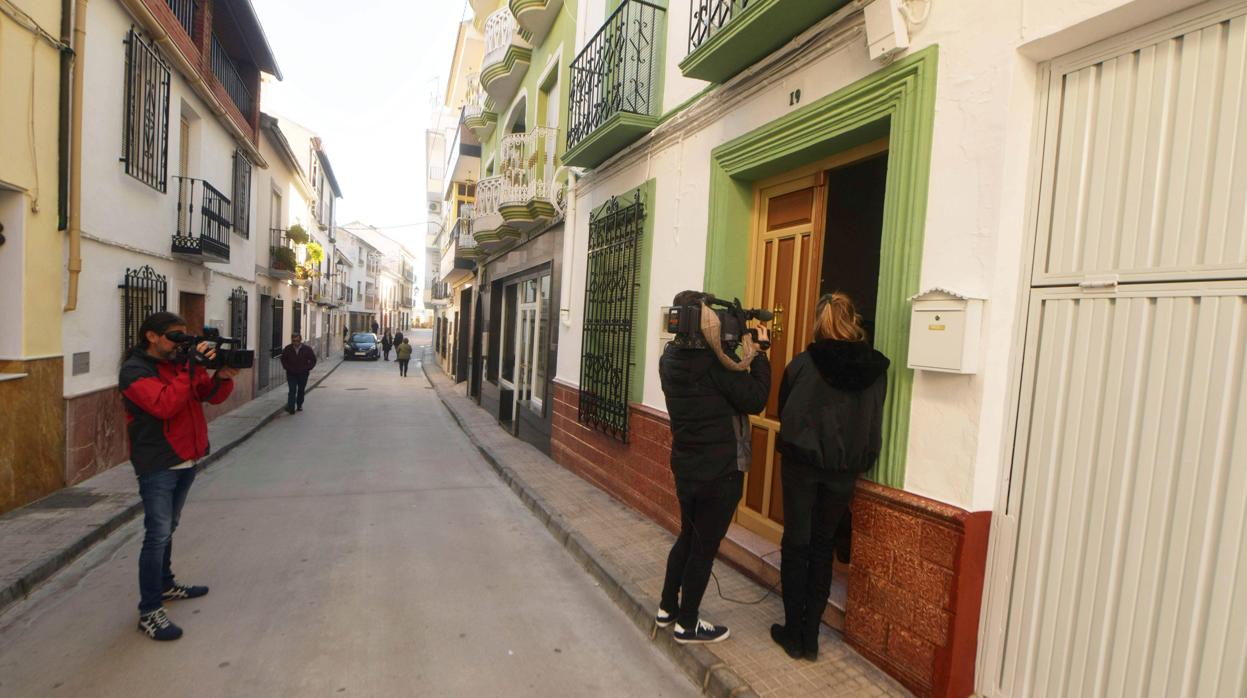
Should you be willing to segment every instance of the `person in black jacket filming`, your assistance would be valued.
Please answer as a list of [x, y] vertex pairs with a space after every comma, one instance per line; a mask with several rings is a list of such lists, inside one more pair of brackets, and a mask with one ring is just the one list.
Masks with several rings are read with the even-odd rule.
[[819, 626], [830, 594], [836, 530], [849, 506], [858, 476], [874, 466], [881, 448], [882, 412], [887, 389], [888, 358], [871, 348], [851, 299], [840, 292], [822, 296], [817, 303], [813, 343], [787, 365], [781, 385], [779, 400], [781, 423], [778, 448], [783, 457], [782, 479], [785, 526], [781, 544], [781, 578], [785, 625], [772, 625], [771, 637], [793, 658], [817, 659]]
[[765, 325], [756, 327], [753, 334], [744, 333], [739, 344], [745, 356], [735, 357], [735, 346], [722, 346], [716, 313], [704, 304], [706, 294], [684, 290], [673, 299], [675, 308], [700, 307], [701, 329], [677, 333], [660, 360], [659, 373], [672, 428], [671, 466], [681, 513], [681, 531], [668, 556], [665, 581], [655, 623], [664, 628], [674, 623], [675, 640], [680, 644], [718, 642], [728, 638], [729, 629], [699, 619], [699, 608], [708, 583], [715, 555], [727, 531], [742, 494], [744, 472], [748, 467], [750, 430], [748, 416], [764, 409], [771, 387], [770, 364], [763, 348], [770, 345]]

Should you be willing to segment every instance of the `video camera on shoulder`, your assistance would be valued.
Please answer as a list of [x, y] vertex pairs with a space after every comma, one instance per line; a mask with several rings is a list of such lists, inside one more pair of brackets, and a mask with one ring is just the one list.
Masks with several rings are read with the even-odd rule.
[[[168, 339], [180, 345], [180, 352], [190, 359], [209, 369], [231, 368], [240, 369], [251, 369], [254, 364], [254, 351], [240, 348], [243, 340], [222, 336], [218, 328], [204, 327], [203, 336], [194, 336], [179, 332], [172, 332], [165, 334]], [[208, 359], [197, 351], [197, 346], [203, 342], [211, 343], [216, 351], [213, 359]]]
[[[737, 298], [730, 302], [706, 293], [701, 302], [718, 316], [720, 327], [720, 340], [724, 346], [732, 346], [740, 342], [746, 333], [750, 334], [763, 350], [770, 349], [770, 341], [758, 341], [756, 330], [746, 326], [751, 319], [769, 323], [773, 318], [773, 312], [765, 309], [745, 309]], [[695, 343], [702, 339], [701, 325], [702, 303], [673, 306], [669, 309], [666, 321], [666, 329], [668, 333], [687, 336]]]

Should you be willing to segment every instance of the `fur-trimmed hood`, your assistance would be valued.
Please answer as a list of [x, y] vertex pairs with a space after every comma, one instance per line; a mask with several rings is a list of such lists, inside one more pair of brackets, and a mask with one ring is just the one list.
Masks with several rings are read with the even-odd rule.
[[807, 351], [813, 363], [824, 380], [835, 389], [852, 392], [859, 392], [873, 385], [888, 369], [890, 361], [886, 356], [870, 347], [868, 343], [834, 340], [823, 340], [809, 344]]

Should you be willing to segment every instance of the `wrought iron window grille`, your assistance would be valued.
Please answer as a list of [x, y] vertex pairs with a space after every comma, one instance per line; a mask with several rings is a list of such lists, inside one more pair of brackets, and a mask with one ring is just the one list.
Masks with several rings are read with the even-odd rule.
[[665, 18], [666, 9], [642, 0], [625, 0], [612, 14], [571, 64], [567, 147], [573, 148], [618, 113], [654, 116], [658, 97], [655, 88], [659, 67], [655, 65], [657, 57], [657, 34], [660, 22]]
[[177, 231], [173, 237], [173, 254], [192, 256], [207, 256], [228, 261], [230, 254], [230, 242], [229, 235], [232, 224], [231, 200], [206, 181], [187, 177], [175, 177], [178, 187]]
[[693, 6], [690, 17], [689, 48], [690, 55], [721, 29], [730, 23], [734, 17], [738, 17], [749, 8], [749, 0], [692, 0]]
[[246, 289], [240, 286], [233, 290], [230, 297], [230, 315], [231, 319], [230, 336], [241, 341], [241, 348], [247, 347], [248, 310], [248, 295]]
[[149, 265], [136, 269], [127, 268], [123, 282], [119, 287], [122, 291], [122, 357], [126, 357], [129, 350], [138, 343], [138, 331], [145, 319], [152, 313], [167, 310], [167, 280], [165, 276], [157, 273]]
[[[298, 334], [302, 335], [302, 327], [303, 303], [295, 300], [292, 304], [292, 312], [291, 335]], [[283, 346], [285, 341], [283, 337]]]
[[167, 191], [169, 110], [171, 71], [153, 43], [147, 42], [136, 29], [131, 28], [124, 42], [126, 46], [125, 112], [123, 138], [123, 153], [120, 161], [124, 163], [126, 174], [163, 193]]
[[639, 190], [628, 203], [613, 198], [590, 216], [578, 416], [580, 422], [600, 430], [625, 443], [629, 437], [629, 402], [632, 371], [635, 366], [633, 342], [639, 281], [641, 244], [643, 240], [646, 206]]
[[252, 169], [252, 165], [249, 160], [241, 150], [236, 150], [233, 157], [233, 218], [232, 223], [234, 232], [249, 240]]
[[270, 339], [270, 355], [275, 358], [281, 355], [285, 345], [284, 336], [284, 299], [275, 296], [272, 300], [272, 323]]

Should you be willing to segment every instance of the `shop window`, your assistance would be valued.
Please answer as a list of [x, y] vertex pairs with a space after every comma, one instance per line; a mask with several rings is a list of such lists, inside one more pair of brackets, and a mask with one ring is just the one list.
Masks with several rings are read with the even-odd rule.
[[144, 40], [136, 30], [131, 29], [126, 39], [125, 106], [122, 161], [127, 173], [145, 184], [163, 193], [167, 187], [169, 112], [171, 70], [159, 55], [155, 46]]
[[127, 269], [122, 286], [122, 320], [121, 337], [123, 358], [126, 353], [138, 340], [138, 331], [145, 319], [153, 313], [167, 310], [167, 280], [165, 276], [157, 273], [148, 265], [138, 269]]
[[627, 443], [629, 430], [629, 400], [632, 371], [635, 365], [633, 342], [646, 209], [639, 190], [628, 200], [613, 198], [590, 216], [587, 270], [580, 379], [579, 421]]

